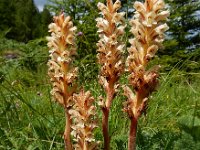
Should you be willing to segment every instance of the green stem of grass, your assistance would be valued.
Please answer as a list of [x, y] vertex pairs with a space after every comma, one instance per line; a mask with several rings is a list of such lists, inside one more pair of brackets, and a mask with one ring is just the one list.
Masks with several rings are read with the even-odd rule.
[[137, 118], [133, 117], [129, 119], [131, 120], [131, 121], [129, 133], [128, 146], [128, 150], [136, 150], [136, 139], [137, 129], [137, 125], [138, 121]]

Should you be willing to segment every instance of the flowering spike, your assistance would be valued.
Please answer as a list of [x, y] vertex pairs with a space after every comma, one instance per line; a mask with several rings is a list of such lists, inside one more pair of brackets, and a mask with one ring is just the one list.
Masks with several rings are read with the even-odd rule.
[[158, 83], [158, 72], [159, 66], [154, 67], [151, 69], [147, 70], [147, 65], [149, 61], [153, 58], [158, 49], [162, 46], [162, 42], [164, 41], [164, 33], [168, 28], [167, 24], [163, 23], [164, 19], [165, 21], [169, 15], [168, 11], [163, 10], [165, 6], [163, 0], [145, 0], [145, 3], [137, 2], [134, 3], [134, 7], [136, 11], [134, 17], [130, 22], [131, 28], [131, 32], [134, 36], [134, 38], [129, 40], [132, 47], [128, 48], [129, 55], [126, 62], [127, 68], [130, 74], [128, 78], [130, 84], [135, 92], [135, 95], [130, 87], [124, 86], [124, 92], [128, 99], [124, 106], [124, 109], [128, 114], [131, 120], [131, 123], [129, 139], [129, 150], [135, 149], [135, 142], [137, 122], [138, 118], [141, 116], [142, 112], [145, 112], [146, 107], [149, 96], [155, 89]]
[[[97, 23], [98, 31], [100, 39], [98, 43], [97, 42], [98, 50], [98, 56], [97, 54], [98, 61], [101, 66], [100, 77], [100, 84], [105, 87], [104, 88], [106, 92], [110, 91], [115, 92], [114, 88], [113, 90], [115, 84], [118, 80], [120, 76], [123, 71], [122, 54], [124, 46], [124, 45], [121, 41], [120, 37], [123, 36], [124, 32], [125, 25], [123, 25], [125, 13], [119, 13], [115, 12], [121, 7], [121, 4], [119, 0], [118, 0], [113, 4], [112, 0], [108, 0], [107, 2], [107, 6], [106, 6], [102, 3], [98, 3], [98, 8], [102, 11], [103, 17], [104, 18], [98, 18], [96, 19]], [[109, 103], [107, 99], [106, 103], [106, 107], [110, 107], [110, 101]]]
[[95, 116], [96, 112], [96, 108], [97, 107], [93, 106], [94, 99], [91, 95], [89, 91], [88, 92], [84, 92], [84, 90], [82, 89], [79, 94], [74, 94], [73, 98], [74, 104], [73, 108], [72, 109], [71, 108], [69, 112], [71, 116], [74, 121], [72, 127], [72, 133], [71, 133], [74, 137], [74, 141], [76, 142], [75, 146], [74, 144], [75, 150], [96, 150], [98, 145], [98, 142], [95, 141], [94, 136], [92, 132], [97, 126], [96, 127], [96, 122], [97, 122], [94, 116]]
[[70, 130], [71, 120], [70, 115], [68, 111], [71, 106], [71, 104], [72, 96], [76, 89], [76, 86], [75, 81], [77, 77], [78, 68], [74, 68], [72, 64], [72, 56], [76, 54], [76, 49], [74, 40], [75, 38], [75, 33], [76, 27], [73, 27], [73, 24], [71, 20], [70, 22], [70, 17], [65, 17], [63, 12], [59, 16], [55, 16], [54, 18], [54, 22], [49, 25], [49, 31], [52, 35], [49, 37], [47, 37], [50, 56], [50, 60], [48, 61], [49, 71], [48, 69], [48, 74], [50, 77], [50, 81], [52, 82], [53, 86], [51, 93], [56, 101], [63, 106], [65, 110], [66, 120], [66, 125], [64, 134], [65, 144], [65, 149], [71, 150], [72, 148], [71, 142], [70, 139]]
[[[134, 6], [136, 10], [134, 18], [130, 22], [131, 27], [131, 32], [135, 38], [130, 40], [131, 46], [128, 50], [129, 54], [126, 63], [129, 73], [130, 71], [129, 80], [130, 84], [132, 85], [136, 93], [137, 104], [133, 107], [139, 107], [142, 103], [142, 101], [150, 95], [152, 91], [154, 91], [158, 82], [157, 78], [158, 74], [156, 69], [152, 69], [151, 71], [146, 71], [146, 67], [150, 59], [153, 58], [158, 49], [162, 46], [162, 42], [164, 41], [164, 33], [168, 28], [167, 23], [163, 24], [162, 21], [167, 19], [167, 16], [169, 16], [169, 11], [163, 11], [164, 6], [164, 2], [161, 0], [146, 0], [144, 4], [140, 2], [135, 2]], [[134, 111], [133, 116], [138, 116], [138, 114], [134, 114], [138, 111]]]
[[125, 13], [123, 12], [118, 13], [117, 11], [121, 8], [121, 4], [120, 0], [116, 0], [114, 4], [112, 0], [107, 0], [107, 6], [102, 3], [98, 3], [98, 7], [101, 12], [102, 16], [102, 18], [98, 18], [96, 19], [97, 23], [98, 31], [100, 39], [97, 44], [98, 50], [97, 49], [98, 55], [97, 54], [98, 61], [101, 66], [99, 81], [99, 82], [103, 87], [106, 93], [106, 100], [102, 100], [102, 97], [100, 104], [102, 108], [103, 112], [103, 126], [104, 140], [105, 144], [104, 147], [105, 149], [109, 149], [109, 143], [108, 126], [108, 122], [109, 110], [111, 106], [112, 101], [116, 95], [117, 89], [118, 86], [116, 86], [120, 76], [124, 70], [124, 64], [122, 58], [122, 56], [124, 45], [122, 42], [122, 38], [124, 34], [124, 27], [125, 29], [124, 21], [124, 17]]
[[[74, 68], [72, 65], [72, 56], [76, 54], [76, 49], [74, 41], [76, 27], [73, 27], [73, 23], [70, 21], [70, 17], [68, 17], [64, 18], [64, 14], [63, 13], [58, 16], [54, 17], [54, 23], [49, 24], [49, 32], [51, 32], [51, 37], [47, 37], [49, 50], [50, 54], [50, 59], [48, 63], [49, 68], [49, 72], [48, 73], [51, 79], [52, 84], [54, 85], [51, 93], [54, 96], [55, 100], [65, 107], [66, 107], [70, 98], [74, 92], [75, 88], [75, 79], [77, 78], [77, 74], [78, 68]], [[58, 95], [62, 95], [63, 99], [57, 99]]]

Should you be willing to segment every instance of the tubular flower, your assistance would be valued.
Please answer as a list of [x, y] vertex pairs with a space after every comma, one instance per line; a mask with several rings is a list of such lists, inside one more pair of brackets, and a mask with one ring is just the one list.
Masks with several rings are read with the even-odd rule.
[[[121, 41], [124, 34], [124, 27], [125, 29], [124, 21], [124, 17], [125, 13], [123, 12], [118, 13], [117, 10], [121, 9], [121, 2], [118, 0], [113, 4], [112, 0], [107, 0], [107, 6], [102, 3], [98, 3], [98, 7], [101, 12], [100, 14], [102, 14], [103, 18], [98, 18], [96, 19], [97, 23], [98, 31], [100, 39], [97, 44], [98, 48], [98, 56], [97, 54], [98, 61], [101, 66], [100, 76], [99, 81], [100, 79], [100, 83], [104, 88], [106, 92], [107, 93], [111, 93], [111, 100], [114, 96], [114, 94], [117, 86], [116, 83], [118, 80], [120, 76], [123, 71], [123, 65], [122, 56], [124, 45]], [[110, 107], [110, 105], [111, 101], [107, 100], [105, 105], [107, 106], [105, 107]], [[104, 105], [103, 103], [102, 101], [102, 105]]]
[[136, 11], [134, 17], [130, 22], [131, 28], [131, 32], [134, 36], [134, 38], [129, 40], [131, 47], [128, 49], [129, 55], [126, 62], [127, 68], [130, 73], [129, 78], [129, 83], [132, 85], [136, 95], [134, 95], [132, 90], [128, 86], [124, 86], [125, 95], [128, 97], [128, 101], [125, 104], [125, 111], [127, 111], [130, 117], [135, 117], [136, 119], [140, 116], [143, 111], [145, 111], [146, 103], [150, 94], [154, 91], [158, 82], [158, 72], [159, 66], [155, 66], [147, 71], [147, 65], [151, 58], [153, 58], [158, 49], [162, 46], [162, 42], [164, 41], [164, 33], [168, 28], [167, 24], [163, 23], [169, 15], [168, 11], [164, 10], [165, 5], [163, 0], [145, 0], [144, 4], [140, 2], [135, 2], [134, 7]]
[[71, 20], [70, 22], [70, 17], [64, 17], [64, 13], [61, 14], [61, 15], [54, 17], [54, 23], [49, 24], [49, 32], [51, 32], [51, 36], [47, 37], [49, 50], [50, 54], [50, 60], [48, 61], [49, 71], [48, 69], [48, 74], [53, 85], [53, 90], [52, 88], [51, 94], [54, 96], [55, 100], [65, 107], [68, 107], [69, 101], [70, 100], [72, 95], [75, 91], [76, 86], [74, 82], [77, 77], [77, 74], [78, 68], [74, 68], [72, 65], [72, 56], [76, 54], [76, 49], [74, 41], [76, 27], [73, 27], [73, 24]]
[[98, 144], [99, 143], [95, 141], [94, 136], [92, 132], [97, 126], [96, 125], [96, 121], [94, 115], [95, 117], [96, 112], [96, 108], [97, 107], [93, 106], [94, 99], [91, 95], [89, 91], [88, 92], [84, 92], [84, 90], [81, 90], [79, 94], [74, 94], [73, 97], [74, 105], [72, 109], [71, 108], [69, 112], [71, 116], [71, 117], [73, 120], [74, 121], [72, 127], [71, 125], [72, 131], [71, 133], [74, 137], [74, 141], [77, 143], [73, 145], [76, 150], [93, 150], [97, 149]]

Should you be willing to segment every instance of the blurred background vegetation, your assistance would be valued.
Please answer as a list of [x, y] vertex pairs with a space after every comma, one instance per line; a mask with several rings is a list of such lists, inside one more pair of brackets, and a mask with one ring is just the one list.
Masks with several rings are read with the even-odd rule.
[[[78, 29], [76, 38], [77, 40], [78, 54], [75, 60], [75, 65], [79, 66], [79, 83], [87, 89], [90, 89], [96, 98], [101, 94], [102, 90], [98, 84], [97, 79], [99, 67], [96, 62], [96, 44], [98, 38], [95, 18], [99, 17], [99, 12], [96, 6], [99, 1], [104, 2], [104, 0], [49, 0], [43, 11], [39, 11], [33, 0], [1, 0], [0, 3], [0, 150], [18, 149], [23, 150], [27, 149], [30, 150], [63, 149], [64, 146], [62, 137], [64, 125], [64, 117], [62, 108], [52, 100], [50, 94], [51, 86], [47, 74], [47, 69], [48, 51], [45, 38], [48, 34], [48, 24], [52, 21], [53, 15], [58, 14], [61, 10], [71, 17]], [[167, 7], [171, 14], [167, 23], [170, 28], [166, 35], [166, 40], [163, 47], [152, 61], [150, 65], [161, 64], [161, 69], [160, 86], [158, 90], [152, 97], [148, 111], [147, 116], [140, 119], [137, 143], [138, 145], [138, 150], [151, 150], [155, 149], [176, 150], [199, 150], [200, 146], [200, 86], [200, 0], [165, 0]], [[121, 105], [126, 98], [122, 96], [118, 96], [114, 102], [110, 119], [110, 128], [112, 137], [111, 146], [114, 150], [118, 149], [122, 150], [127, 148], [127, 130], [129, 122], [126, 115], [121, 111], [122, 107]], [[126, 12], [126, 21], [132, 17], [134, 10], [132, 6], [135, 1], [127, 0], [121, 0], [123, 6], [121, 10]], [[128, 32], [130, 28], [127, 26], [124, 38], [124, 42], [129, 46], [128, 40], [132, 35]], [[98, 128], [95, 134], [97, 139], [102, 140], [101, 128]], [[120, 79], [122, 84], [127, 82], [125, 75]], [[99, 117], [102, 117], [99, 109]]]

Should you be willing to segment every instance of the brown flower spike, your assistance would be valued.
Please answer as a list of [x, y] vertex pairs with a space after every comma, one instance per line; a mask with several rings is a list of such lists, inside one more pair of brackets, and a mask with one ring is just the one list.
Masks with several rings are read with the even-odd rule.
[[64, 108], [65, 109], [66, 121], [66, 125], [64, 135], [65, 145], [65, 149], [67, 150], [71, 150], [72, 146], [70, 140], [70, 134], [71, 128], [70, 130], [71, 121], [69, 111], [68, 113], [71, 103], [70, 105], [70, 100], [72, 100], [72, 96], [76, 89], [75, 79], [77, 78], [77, 73], [78, 69], [73, 67], [72, 62], [72, 56], [76, 54], [76, 49], [74, 41], [76, 27], [73, 27], [73, 24], [71, 20], [70, 22], [70, 17], [64, 17], [64, 13], [62, 13], [58, 16], [54, 17], [54, 23], [49, 24], [49, 32], [51, 32], [51, 36], [47, 37], [49, 50], [50, 54], [50, 59], [48, 63], [49, 68], [48, 73], [48, 74], [53, 85], [53, 89], [52, 89], [51, 93], [56, 101], [60, 103]]
[[124, 92], [128, 99], [125, 105], [124, 109], [128, 114], [131, 120], [131, 124], [130, 128], [128, 149], [131, 150], [135, 149], [136, 145], [135, 143], [137, 123], [138, 119], [145, 110], [149, 96], [155, 89], [158, 83], [158, 72], [159, 66], [156, 66], [151, 69], [147, 70], [147, 66], [149, 61], [153, 58], [158, 49], [162, 46], [162, 42], [164, 41], [164, 33], [168, 28], [167, 24], [163, 23], [169, 15], [168, 11], [163, 10], [165, 6], [163, 0], [145, 0], [144, 4], [140, 2], [135, 2], [134, 7], [136, 11], [134, 17], [130, 22], [131, 28], [131, 32], [134, 36], [134, 38], [129, 40], [131, 47], [128, 49], [129, 55], [126, 62], [127, 69], [130, 73], [129, 77], [128, 77], [130, 85], [132, 85], [134, 92], [128, 86], [124, 86]]
[[79, 94], [74, 94], [73, 99], [74, 103], [75, 103], [73, 107], [69, 112], [73, 120], [73, 125], [71, 126], [72, 130], [71, 134], [72, 134], [76, 143], [74, 146], [75, 150], [96, 150], [98, 145], [98, 142], [95, 141], [93, 133], [92, 134], [93, 130], [98, 126], [96, 126], [96, 122], [97, 122], [95, 117], [96, 111], [96, 107], [93, 105], [94, 99], [91, 95], [89, 91], [85, 92], [83, 91], [85, 90], [81, 90]]
[[123, 61], [122, 60], [122, 56], [124, 45], [122, 42], [122, 38], [124, 34], [124, 27], [125, 29], [124, 21], [124, 17], [125, 13], [123, 12], [118, 13], [117, 11], [121, 8], [121, 2], [118, 0], [114, 3], [113, 4], [112, 0], [107, 0], [107, 6], [102, 3], [98, 3], [98, 7], [103, 17], [102, 18], [98, 18], [96, 19], [97, 23], [98, 31], [100, 39], [97, 44], [98, 48], [98, 56], [97, 54], [98, 61], [101, 66], [101, 68], [99, 80], [100, 83], [103, 87], [106, 93], [106, 97], [104, 101], [102, 97], [100, 102], [101, 103], [99, 103], [102, 108], [103, 114], [102, 124], [103, 128], [104, 142], [104, 149], [109, 149], [109, 142], [110, 140], [108, 132], [108, 123], [109, 111], [113, 100], [116, 94], [116, 91], [118, 86], [117, 82], [124, 69]]

